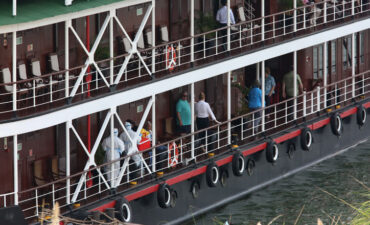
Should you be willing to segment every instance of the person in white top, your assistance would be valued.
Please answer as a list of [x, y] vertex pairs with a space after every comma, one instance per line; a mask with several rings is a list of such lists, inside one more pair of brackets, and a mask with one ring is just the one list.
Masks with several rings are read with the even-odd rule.
[[[196, 104], [195, 106], [195, 110], [197, 129], [200, 130], [209, 127], [209, 117], [211, 117], [213, 121], [217, 122], [215, 123], [220, 123], [216, 118], [210, 107], [209, 103], [205, 102], [205, 95], [202, 91], [199, 95], [199, 100]], [[199, 135], [199, 136], [201, 139], [201, 143], [204, 143], [204, 140], [205, 132], [201, 132]]]
[[[218, 20], [219, 26], [220, 28], [225, 27], [226, 27], [228, 22], [227, 5], [227, 0], [222, 0], [221, 2], [222, 6], [218, 11], [216, 17], [217, 22]], [[223, 29], [219, 31], [219, 37], [221, 38], [223, 45], [222, 45], [225, 51], [226, 49], [227, 33], [227, 29]], [[234, 15], [231, 9], [229, 10], [230, 16], [230, 22], [231, 24], [235, 24], [235, 20]]]

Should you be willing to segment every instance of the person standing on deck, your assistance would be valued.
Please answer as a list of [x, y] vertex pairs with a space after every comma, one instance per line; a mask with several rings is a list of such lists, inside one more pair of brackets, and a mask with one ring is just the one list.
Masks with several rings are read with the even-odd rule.
[[[218, 10], [216, 17], [216, 21], [217, 20], [219, 24], [219, 28], [224, 28], [226, 27], [228, 23], [227, 4], [227, 0], [221, 0], [222, 7]], [[222, 41], [224, 50], [228, 49], [225, 47], [227, 40], [227, 29], [221, 29], [223, 30], [219, 31], [219, 37], [222, 37]], [[231, 9], [229, 10], [230, 16], [230, 22], [231, 24], [235, 24], [235, 20], [234, 15]]]
[[259, 132], [258, 131], [258, 125], [260, 124], [261, 120], [261, 111], [258, 109], [261, 109], [262, 105], [262, 91], [260, 88], [260, 84], [258, 80], [255, 80], [250, 91], [249, 90], [248, 99], [248, 106], [251, 112], [252, 111], [256, 111], [254, 114], [254, 119], [253, 124], [255, 133]]
[[126, 155], [131, 155], [131, 160], [135, 161], [134, 162], [134, 164], [130, 163], [130, 171], [137, 171], [137, 170], [141, 165], [141, 159], [139, 155], [140, 154], [134, 154], [139, 152], [136, 145], [140, 143], [141, 139], [141, 136], [139, 135], [135, 145], [131, 142], [131, 140], [134, 141], [136, 134], [133, 130], [132, 128], [132, 124], [130, 122], [126, 121], [125, 123], [125, 127], [127, 131], [127, 134], [124, 130], [121, 134], [120, 137], [120, 139], [124, 142], [126, 150]]
[[[275, 89], [276, 85], [274, 77], [271, 75], [271, 71], [270, 68], [266, 67], [265, 70], [265, 100], [266, 104], [265, 107], [267, 107], [270, 105], [271, 105], [272, 98], [275, 93]], [[267, 110], [269, 111], [266, 111], [267, 116], [269, 119], [269, 114], [271, 110]]]
[[[289, 120], [293, 119], [293, 114], [292, 116], [294, 99], [292, 99], [294, 96], [294, 72], [292, 69], [291, 71], [285, 74], [283, 78], [282, 89], [282, 97], [289, 100], [287, 103], [287, 111]], [[297, 89], [296, 90], [297, 96], [301, 93], [303, 92], [303, 85], [300, 77], [298, 73], [297, 76], [297, 86], [296, 84]]]
[[[201, 92], [199, 95], [199, 100], [196, 104], [195, 106], [195, 110], [197, 129], [199, 130], [203, 129], [208, 128], [210, 123], [209, 118], [210, 116], [211, 118], [211, 119], [217, 123], [220, 123], [216, 118], [210, 107], [209, 103], [205, 102], [205, 96], [204, 92]], [[205, 136], [205, 132], [201, 132], [199, 135], [200, 140], [201, 138], [201, 143], [204, 144], [205, 140], [203, 140], [204, 136]]]
[[187, 91], [183, 91], [181, 96], [176, 105], [177, 128], [178, 133], [183, 134], [187, 134], [191, 132], [191, 110], [189, 102], [187, 101], [188, 97], [188, 93]]
[[[125, 150], [125, 146], [121, 139], [118, 138], [118, 129], [114, 127], [114, 135], [113, 140], [114, 148], [110, 145], [112, 144], [111, 140], [111, 136], [109, 136], [103, 140], [102, 145], [103, 148], [105, 152], [105, 157], [104, 162], [107, 163], [112, 161], [117, 160], [117, 161], [109, 165], [105, 166], [105, 171], [107, 175], [108, 183], [113, 183], [111, 181], [117, 178], [119, 174], [120, 165], [120, 161], [118, 160], [121, 156], [121, 155]], [[113, 170], [113, 179], [111, 176], [111, 170]], [[113, 152], [113, 158], [111, 158], [112, 150]]]

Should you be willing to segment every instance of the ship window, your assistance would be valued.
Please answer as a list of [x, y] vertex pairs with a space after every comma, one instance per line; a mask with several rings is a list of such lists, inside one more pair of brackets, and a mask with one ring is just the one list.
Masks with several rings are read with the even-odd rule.
[[358, 46], [357, 42], [358, 38], [356, 33], [354, 36], [354, 65], [357, 66], [358, 55], [358, 51], [357, 46]]
[[342, 55], [343, 68], [346, 69], [348, 69], [352, 64], [352, 37], [350, 36], [351, 37], [347, 37], [343, 38]]
[[361, 64], [365, 62], [364, 59], [364, 32], [360, 32], [360, 41], [359, 46], [360, 58], [360, 62]]
[[319, 48], [318, 61], [319, 65], [319, 69], [318, 76], [319, 74], [319, 79], [323, 78], [323, 45], [320, 45]]
[[332, 74], [336, 72], [336, 41], [331, 41], [331, 72]]

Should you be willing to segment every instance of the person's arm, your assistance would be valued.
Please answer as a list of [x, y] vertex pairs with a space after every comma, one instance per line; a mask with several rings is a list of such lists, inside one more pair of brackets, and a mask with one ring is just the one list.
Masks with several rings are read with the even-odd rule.
[[235, 20], [234, 15], [231, 9], [230, 10], [230, 18], [231, 24], [235, 24]]
[[183, 124], [181, 119], [180, 110], [181, 112], [181, 107], [179, 103], [179, 101], [176, 106], [176, 112], [177, 118], [179, 122], [179, 125], [182, 126], [183, 126]]
[[[300, 93], [303, 93], [303, 85], [300, 77], [297, 73], [298, 81], [299, 81], [299, 85]], [[297, 93], [298, 95], [300, 94], [298, 93]]]
[[270, 74], [272, 82], [272, 87], [268, 95], [269, 96], [271, 97], [275, 89], [276, 85], [274, 77], [273, 78]]
[[216, 22], [217, 20], [220, 24], [220, 10], [218, 10], [216, 16]]
[[211, 109], [209, 104], [207, 104], [207, 109], [208, 113], [211, 117], [213, 121], [217, 121], [217, 120], [213, 112], [212, 113], [212, 109]]

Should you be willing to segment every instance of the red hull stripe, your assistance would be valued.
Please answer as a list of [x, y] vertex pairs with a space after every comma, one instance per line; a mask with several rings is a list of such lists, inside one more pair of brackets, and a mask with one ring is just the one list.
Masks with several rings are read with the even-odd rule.
[[366, 108], [370, 108], [370, 102], [368, 102], [362, 105]]
[[263, 150], [267, 147], [267, 143], [263, 143], [259, 145], [245, 151], [243, 151], [243, 155], [245, 156], [253, 154], [259, 151]]
[[142, 190], [125, 196], [125, 198], [129, 201], [131, 201], [147, 195], [157, 191], [159, 187], [158, 183], [157, 185], [154, 185]]
[[107, 208], [114, 208], [114, 207], [116, 203], [115, 199], [114, 201], [109, 202], [96, 208], [89, 210], [89, 212], [96, 211], [105, 212], [103, 211]]
[[310, 126], [311, 130], [315, 130], [320, 128], [330, 123], [330, 118], [326, 118], [328, 119], [324, 119], [315, 123]]
[[357, 112], [357, 108], [356, 107], [343, 112], [340, 114], [341, 118], [344, 118], [351, 115], [356, 113]]
[[185, 173], [173, 178], [168, 179], [166, 182], [168, 185], [172, 185], [188, 179], [196, 176], [206, 172], [206, 167], [208, 166], [203, 166], [201, 167], [196, 169]]
[[221, 159], [216, 162], [217, 166], [222, 166], [226, 164], [231, 162], [233, 158], [233, 156], [229, 156], [223, 159]]
[[293, 138], [299, 136], [301, 134], [301, 130], [296, 130], [294, 131], [293, 131], [289, 133], [274, 139], [274, 143], [275, 142], [278, 144]]

